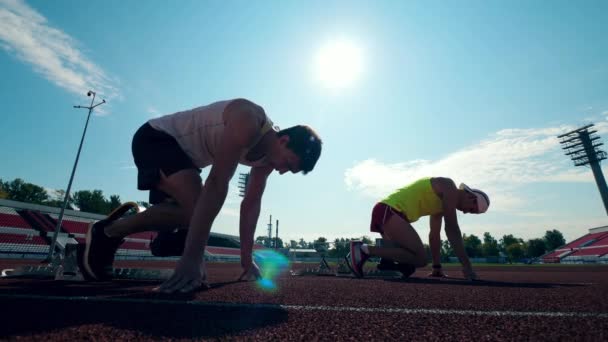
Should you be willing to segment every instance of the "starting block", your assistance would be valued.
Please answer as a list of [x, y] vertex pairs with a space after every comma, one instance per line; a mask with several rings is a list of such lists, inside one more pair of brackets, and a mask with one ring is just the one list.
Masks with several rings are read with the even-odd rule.
[[[296, 276], [331, 276], [352, 278], [356, 278], [356, 276], [352, 270], [347, 257], [340, 261], [335, 271], [330, 267], [323, 256], [319, 265], [315, 268], [307, 268], [301, 271], [291, 271], [291, 275]], [[389, 271], [373, 270], [364, 273], [364, 278], [387, 279], [402, 278], [403, 274], [398, 271]]]
[[[85, 281], [78, 265], [78, 244], [67, 244], [63, 250], [64, 253], [58, 253], [49, 264], [43, 265], [31, 265], [21, 266], [14, 269], [3, 269], [0, 275], [1, 278], [49, 279], [71, 281]], [[123, 268], [113, 268], [112, 273], [112, 279], [135, 280], [166, 280], [173, 274], [173, 269]]]
[[[83, 281], [85, 280], [78, 266], [78, 243], [73, 237], [61, 235], [57, 237], [56, 244], [58, 252], [54, 253], [49, 263], [45, 265], [31, 265], [21, 266], [14, 269], [3, 269], [0, 275], [0, 278], [52, 279], [56, 280], [77, 281]], [[133, 268], [114, 268], [112, 272], [112, 279], [145, 280], [166, 280], [173, 274], [173, 269], [155, 269]], [[123, 204], [108, 215], [108, 219], [116, 219], [124, 215], [130, 211], [139, 212], [139, 206], [134, 202], [128, 202]]]
[[[10, 279], [11, 278], [42, 279], [48, 279], [72, 281], [85, 281], [79, 270], [76, 274], [67, 274], [59, 269], [46, 265], [48, 266], [22, 266], [15, 269], [4, 269], [1, 273], [0, 278]], [[114, 268], [112, 272], [112, 279], [133, 280], [158, 280], [160, 281], [168, 279], [173, 273], [173, 269], [155, 269], [133, 268]]]

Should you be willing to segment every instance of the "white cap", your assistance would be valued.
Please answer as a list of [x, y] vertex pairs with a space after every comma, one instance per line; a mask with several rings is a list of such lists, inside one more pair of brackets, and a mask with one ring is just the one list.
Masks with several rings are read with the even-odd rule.
[[484, 192], [480, 190], [471, 188], [462, 182], [459, 187], [459, 189], [464, 190], [476, 196], [477, 202], [477, 212], [478, 214], [486, 212], [490, 204], [490, 201], [488, 195]]

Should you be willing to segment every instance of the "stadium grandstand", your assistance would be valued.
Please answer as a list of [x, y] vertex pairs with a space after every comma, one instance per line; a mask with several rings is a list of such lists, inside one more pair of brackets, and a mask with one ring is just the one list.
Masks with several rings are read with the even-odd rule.
[[540, 257], [543, 263], [557, 263], [572, 264], [595, 263], [601, 263], [608, 264], [608, 226], [601, 226], [603, 227], [591, 228], [587, 234], [572, 241]]
[[[56, 227], [60, 209], [51, 207], [0, 199], [0, 258], [37, 259], [46, 259]], [[239, 237], [230, 235], [211, 232], [205, 252], [205, 259], [209, 261], [240, 261], [240, 242]], [[106, 217], [102, 215], [71, 210], [65, 210], [64, 216], [57, 240], [73, 238], [79, 243], [84, 243], [88, 224]], [[153, 232], [143, 232], [128, 236], [120, 247], [116, 255], [116, 259], [159, 259], [151, 254], [149, 246], [157, 234]], [[254, 249], [264, 248], [255, 244]]]

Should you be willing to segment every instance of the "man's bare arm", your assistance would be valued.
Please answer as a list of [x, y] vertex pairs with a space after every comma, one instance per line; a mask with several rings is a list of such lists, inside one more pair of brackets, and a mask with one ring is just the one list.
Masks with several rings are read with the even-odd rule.
[[268, 176], [272, 173], [273, 169], [270, 167], [256, 167], [251, 170], [250, 176], [243, 201], [241, 202], [240, 213], [240, 230], [239, 228], [241, 247], [241, 263], [244, 268], [250, 267], [252, 261], [252, 251], [256, 226], [260, 214], [262, 197], [267, 181]]

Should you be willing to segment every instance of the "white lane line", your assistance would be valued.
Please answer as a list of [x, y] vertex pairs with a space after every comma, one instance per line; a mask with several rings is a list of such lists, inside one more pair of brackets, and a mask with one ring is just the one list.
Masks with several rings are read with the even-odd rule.
[[344, 312], [376, 313], [399, 314], [418, 314], [451, 315], [493, 316], [502, 317], [509, 316], [582, 318], [608, 318], [608, 313], [602, 312], [554, 312], [532, 311], [499, 311], [469, 310], [437, 309], [397, 308], [381, 308], [334, 306], [321, 306], [299, 305], [280, 304], [246, 303], [210, 302], [198, 301], [186, 301], [163, 299], [155, 299], [98, 297], [78, 296], [55, 296], [33, 295], [22, 295], [0, 294], [0, 300], [5, 299], [27, 299], [53, 301], [62, 301], [96, 303], [119, 303], [142, 304], [164, 304], [222, 308], [253, 309], [280, 309], [298, 311], [321, 311]]

